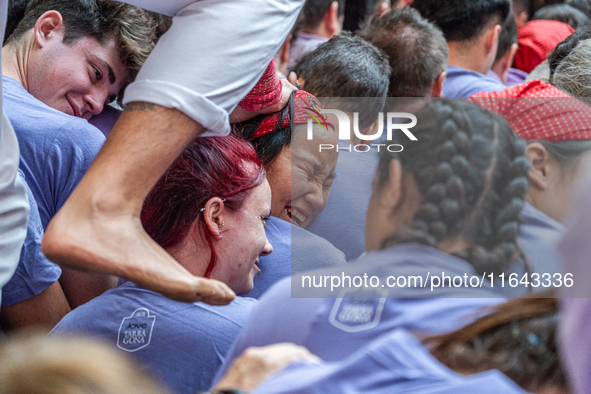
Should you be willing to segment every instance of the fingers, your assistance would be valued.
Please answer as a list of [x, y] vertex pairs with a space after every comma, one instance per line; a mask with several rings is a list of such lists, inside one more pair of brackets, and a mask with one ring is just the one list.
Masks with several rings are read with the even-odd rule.
[[247, 391], [251, 391], [267, 379], [284, 369], [293, 362], [300, 361], [304, 361], [314, 363], [321, 363], [321, 359], [309, 352], [306, 348], [290, 343], [281, 343], [263, 347], [252, 347], [245, 350], [241, 356], [234, 360], [227, 372], [222, 378], [213, 391], [228, 389], [239, 389]]
[[294, 85], [298, 85], [298, 81], [296, 73], [292, 71], [292, 72], [289, 73], [288, 79], [290, 83]]
[[256, 111], [248, 111], [240, 106], [237, 106], [234, 110], [230, 115], [230, 123], [238, 123], [246, 121], [255, 117], [262, 114], [270, 114], [281, 111], [285, 107], [289, 101], [292, 92], [299, 89], [288, 81], [283, 79], [281, 80], [282, 86], [282, 93], [281, 100], [274, 104]]

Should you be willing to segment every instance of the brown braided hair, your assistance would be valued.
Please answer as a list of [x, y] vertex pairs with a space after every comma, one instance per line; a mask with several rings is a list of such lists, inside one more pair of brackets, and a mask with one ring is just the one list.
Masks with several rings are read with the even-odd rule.
[[529, 185], [527, 175], [530, 161], [524, 156], [525, 142], [516, 138], [509, 126], [502, 118], [471, 103], [457, 100], [442, 99], [428, 104], [416, 114], [418, 121], [413, 133], [419, 141], [392, 141], [396, 143], [404, 143], [404, 152], [398, 153], [382, 152], [378, 169], [378, 187], [384, 185], [389, 176], [389, 164], [392, 159], [400, 160], [403, 172], [412, 174], [422, 197], [421, 204], [411, 223], [384, 241], [383, 247], [396, 243], [416, 242], [437, 248], [442, 241], [463, 237], [471, 246], [453, 254], [471, 264], [479, 274], [505, 272], [518, 256], [524, 258], [516, 242], [519, 226], [518, 217]]

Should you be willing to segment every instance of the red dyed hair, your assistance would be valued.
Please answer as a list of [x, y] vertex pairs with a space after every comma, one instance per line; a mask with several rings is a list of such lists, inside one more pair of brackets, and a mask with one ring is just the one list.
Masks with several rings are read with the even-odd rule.
[[204, 277], [209, 277], [218, 258], [213, 247], [211, 235], [207, 229], [201, 210], [209, 199], [218, 197], [225, 200], [225, 206], [234, 211], [241, 209], [250, 192], [265, 180], [265, 170], [252, 146], [247, 142], [233, 136], [198, 138], [193, 142], [167, 171], [150, 192], [144, 203], [141, 215], [141, 220], [145, 230], [159, 245], [166, 249], [174, 247], [184, 240], [194, 222], [198, 220], [212, 256]]

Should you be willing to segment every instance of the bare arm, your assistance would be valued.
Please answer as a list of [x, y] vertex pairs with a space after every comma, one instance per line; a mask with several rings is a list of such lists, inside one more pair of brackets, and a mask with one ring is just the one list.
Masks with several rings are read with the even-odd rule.
[[14, 331], [25, 328], [35, 328], [44, 332], [48, 332], [71, 310], [59, 283], [55, 282], [40, 294], [26, 300], [10, 306], [3, 306], [0, 311], [0, 321], [5, 332]]
[[117, 287], [117, 278], [113, 276], [109, 275], [90, 273], [77, 271], [63, 268], [59, 283], [67, 300], [69, 305], [73, 309], [85, 303], [102, 294], [108, 290]]
[[249, 392], [253, 390], [259, 385], [272, 376], [278, 373], [292, 363], [298, 361], [305, 361], [315, 363], [320, 363], [321, 361], [318, 357], [309, 352], [306, 348], [289, 343], [282, 343], [261, 347], [255, 347], [246, 349], [241, 356], [235, 359], [226, 373], [215, 387], [213, 391], [233, 389], [238, 389]]

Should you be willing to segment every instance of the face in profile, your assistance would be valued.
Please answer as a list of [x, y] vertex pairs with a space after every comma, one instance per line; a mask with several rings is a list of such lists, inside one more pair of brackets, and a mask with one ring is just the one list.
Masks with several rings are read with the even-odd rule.
[[56, 12], [48, 12], [39, 19], [34, 30], [35, 38], [39, 49], [34, 59], [31, 60], [25, 86], [33, 96], [52, 108], [70, 115], [87, 119], [102, 112], [104, 105], [113, 100], [126, 83], [128, 78], [128, 73], [121, 61], [114, 40], [107, 40], [103, 45], [91, 37], [83, 37], [70, 44], [63, 43], [64, 28], [62, 23], [55, 25], [57, 19], [61, 20], [61, 15]]
[[215, 247], [218, 256], [218, 260], [211, 274], [211, 278], [219, 280], [225, 283], [237, 294], [245, 294], [253, 289], [253, 279], [260, 271], [258, 266], [259, 258], [272, 253], [272, 247], [267, 238], [265, 232], [266, 222], [270, 216], [271, 210], [271, 190], [266, 179], [262, 184], [254, 188], [239, 211], [235, 212], [228, 210], [224, 217], [224, 224], [221, 229], [222, 235]]
[[331, 187], [336, 175], [335, 171], [338, 154], [335, 149], [319, 151], [320, 144], [337, 144], [337, 135], [332, 128], [327, 129], [314, 125], [313, 140], [307, 140], [307, 125], [296, 125], [290, 147], [283, 150], [267, 171], [268, 177], [272, 192], [272, 215], [304, 228], [324, 209], [328, 201]]

